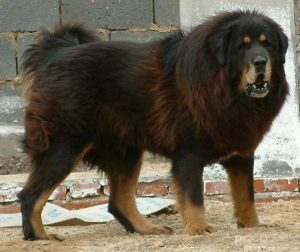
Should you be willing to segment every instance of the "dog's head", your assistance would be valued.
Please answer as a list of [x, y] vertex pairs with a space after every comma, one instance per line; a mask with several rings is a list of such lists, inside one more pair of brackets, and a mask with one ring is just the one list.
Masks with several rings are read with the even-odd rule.
[[231, 21], [227, 22], [217, 30], [217, 32], [210, 37], [210, 47], [218, 62], [222, 67], [226, 68], [229, 74], [230, 82], [234, 85], [238, 85], [238, 88], [234, 87], [237, 90], [244, 93], [249, 96], [255, 98], [262, 98], [267, 96], [272, 86], [272, 73], [275, 71], [281, 71], [288, 45], [288, 39], [279, 26], [272, 20], [261, 14], [253, 13], [249, 12], [232, 19]]

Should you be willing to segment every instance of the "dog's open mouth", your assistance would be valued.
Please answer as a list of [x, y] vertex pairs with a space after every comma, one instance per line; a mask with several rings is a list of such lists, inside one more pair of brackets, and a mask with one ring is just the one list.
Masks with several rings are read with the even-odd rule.
[[265, 81], [259, 76], [254, 83], [248, 83], [247, 85], [246, 92], [248, 96], [256, 98], [262, 98], [266, 96], [269, 92], [270, 85], [269, 81]]

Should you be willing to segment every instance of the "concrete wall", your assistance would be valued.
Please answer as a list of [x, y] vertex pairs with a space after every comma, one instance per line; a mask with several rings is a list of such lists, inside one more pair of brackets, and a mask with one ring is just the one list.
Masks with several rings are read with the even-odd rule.
[[300, 0], [295, 0], [294, 3], [294, 17], [295, 25], [295, 38], [294, 38], [296, 46], [296, 61], [297, 65], [296, 74], [296, 81], [298, 85], [298, 94], [300, 98]]
[[100, 37], [105, 40], [129, 40], [142, 42], [160, 38], [167, 35], [173, 30], [179, 28], [179, 0], [122, 0], [120, 1], [108, 0], [10, 0], [0, 0], [0, 48], [0, 154], [10, 155], [14, 155], [18, 147], [18, 139], [22, 133], [23, 109], [23, 105], [19, 90], [20, 82], [19, 77], [20, 73], [21, 57], [27, 45], [34, 41], [38, 31], [41, 26], [49, 28], [60, 21], [73, 19], [83, 21], [98, 31]]

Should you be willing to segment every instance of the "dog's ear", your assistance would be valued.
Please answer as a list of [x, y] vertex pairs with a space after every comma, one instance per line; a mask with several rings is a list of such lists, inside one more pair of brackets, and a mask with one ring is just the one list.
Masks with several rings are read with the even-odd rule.
[[[207, 36], [204, 36], [202, 29], [198, 29], [198, 27], [195, 27], [179, 47], [178, 51], [180, 55], [178, 58], [177, 64], [178, 78], [183, 78], [182, 81], [185, 79], [193, 81], [195, 83], [206, 83], [209, 74], [211, 74], [211, 67], [218, 69], [221, 65], [225, 65], [228, 59], [227, 58], [230, 39], [231, 33], [231, 23], [230, 26], [223, 27], [215, 32], [211, 33]], [[215, 61], [217, 61], [217, 65]]]
[[209, 37], [209, 42], [210, 48], [217, 59], [218, 63], [221, 65], [225, 65], [227, 58], [227, 53], [230, 37], [230, 31], [229, 27], [225, 27], [221, 29], [217, 33], [213, 34]]
[[288, 47], [288, 37], [284, 34], [283, 30], [279, 27], [277, 30], [277, 35], [279, 46], [279, 50], [281, 58], [280, 59], [283, 64], [285, 63], [285, 55], [287, 51]]

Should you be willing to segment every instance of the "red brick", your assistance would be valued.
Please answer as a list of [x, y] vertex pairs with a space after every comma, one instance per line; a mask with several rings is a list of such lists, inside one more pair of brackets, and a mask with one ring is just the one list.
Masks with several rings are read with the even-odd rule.
[[[169, 184], [165, 182], [161, 181], [154, 181], [156, 182], [144, 183], [139, 183], [137, 186], [137, 195], [140, 196], [164, 196], [168, 194], [169, 192]], [[110, 194], [110, 190], [109, 186], [103, 186], [103, 192], [105, 196], [109, 196]]]
[[268, 180], [267, 185], [267, 190], [271, 192], [275, 192], [288, 191], [292, 192], [295, 191], [299, 191], [299, 183], [298, 178], [292, 178], [288, 179], [288, 178], [286, 179], [272, 179]]
[[49, 199], [50, 200], [65, 200], [66, 198], [67, 193], [67, 189], [66, 186], [62, 185], [59, 185], [50, 196]]
[[255, 179], [254, 182], [254, 191], [257, 193], [262, 193], [267, 191], [267, 189], [265, 184], [266, 184], [264, 179]]
[[60, 206], [70, 210], [76, 209], [80, 209], [103, 204], [108, 203], [108, 197], [102, 195], [102, 196], [95, 198], [92, 199], [90, 198], [82, 200], [73, 200], [69, 202], [59, 203], [57, 204]]
[[99, 196], [101, 193], [101, 185], [97, 182], [91, 182], [87, 183], [78, 183], [74, 185], [70, 188], [70, 196], [75, 199], [78, 199], [93, 196]]
[[169, 191], [169, 184], [164, 182], [156, 181], [155, 182], [145, 183], [139, 183], [137, 187], [137, 196], [164, 196], [168, 195]]
[[221, 194], [228, 193], [229, 191], [229, 186], [228, 181], [222, 180], [218, 180], [220, 181], [205, 181], [204, 184], [204, 193], [208, 195]]
[[20, 204], [18, 203], [12, 203], [14, 204], [4, 205], [5, 206], [0, 205], [0, 214], [16, 213], [20, 212]]

